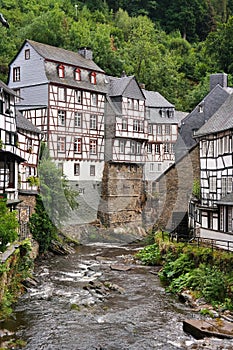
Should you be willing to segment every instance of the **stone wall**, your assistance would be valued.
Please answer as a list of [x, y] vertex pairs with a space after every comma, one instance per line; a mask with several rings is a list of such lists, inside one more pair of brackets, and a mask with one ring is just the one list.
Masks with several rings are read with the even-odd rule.
[[23, 201], [21, 203], [17, 205], [17, 207], [19, 214], [19, 220], [22, 222], [28, 222], [30, 216], [34, 211], [36, 203], [36, 195], [31, 194], [33, 195], [28, 194], [24, 195], [23, 194], [19, 194], [19, 200]]
[[191, 151], [182, 158], [179, 162], [174, 164], [157, 180], [156, 189], [157, 189], [156, 198], [148, 200], [144, 212], [144, 217], [147, 222], [151, 221], [152, 226], [163, 228], [170, 230], [175, 229], [174, 224], [177, 224], [175, 217], [182, 221], [182, 214], [184, 218], [188, 210], [189, 201], [191, 197], [194, 179], [200, 179], [199, 154], [199, 146], [195, 146]]
[[124, 224], [132, 223], [135, 225], [142, 225], [142, 210], [145, 203], [143, 177], [143, 165], [123, 163], [118, 163], [106, 162], [104, 169], [102, 183], [102, 191], [100, 203], [97, 216], [101, 223], [107, 227], [115, 227]]

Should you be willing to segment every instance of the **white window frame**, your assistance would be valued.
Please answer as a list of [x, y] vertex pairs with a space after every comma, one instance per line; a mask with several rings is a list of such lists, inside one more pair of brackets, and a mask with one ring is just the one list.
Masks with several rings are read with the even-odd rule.
[[97, 140], [95, 139], [90, 139], [90, 155], [96, 155], [97, 153]]
[[61, 126], [65, 126], [66, 122], [66, 111], [64, 110], [58, 110], [58, 125]]
[[75, 111], [74, 120], [74, 126], [77, 127], [82, 128], [82, 113], [76, 112]]
[[76, 138], [74, 138], [74, 153], [76, 153], [81, 154], [82, 152], [82, 138], [78, 137]]
[[93, 114], [91, 114], [90, 117], [90, 129], [95, 130], [97, 129], [97, 115]]

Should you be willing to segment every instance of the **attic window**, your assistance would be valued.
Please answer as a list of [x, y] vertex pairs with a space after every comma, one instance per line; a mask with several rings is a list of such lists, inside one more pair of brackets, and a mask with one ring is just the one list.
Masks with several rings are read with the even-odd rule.
[[203, 113], [204, 111], [203, 105], [199, 105], [198, 108], [199, 113]]
[[60, 78], [64, 78], [65, 76], [65, 69], [64, 65], [59, 65], [58, 68], [58, 75]]
[[95, 85], [96, 85], [96, 73], [95, 72], [91, 72], [90, 77], [90, 82]]
[[26, 49], [25, 52], [25, 60], [29, 60], [30, 58], [30, 49]]
[[74, 77], [76, 81], [81, 81], [81, 70], [78, 68], [76, 68], [74, 72]]

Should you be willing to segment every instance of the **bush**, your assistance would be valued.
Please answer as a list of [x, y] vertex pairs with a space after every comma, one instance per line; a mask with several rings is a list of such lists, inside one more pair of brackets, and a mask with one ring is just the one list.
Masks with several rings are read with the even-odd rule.
[[157, 244], [153, 244], [153, 245], [148, 246], [143, 249], [136, 254], [136, 257], [142, 261], [145, 265], [161, 265], [162, 263], [162, 257], [160, 253], [160, 250]]
[[29, 224], [30, 230], [35, 240], [39, 243], [39, 247], [40, 253], [42, 253], [46, 252], [49, 248], [51, 244], [52, 240], [56, 239], [57, 237], [57, 233], [58, 233], [57, 229], [50, 219], [46, 211], [45, 210], [42, 199], [40, 195], [38, 195], [36, 199], [36, 202], [35, 211], [31, 216], [29, 220]]
[[17, 239], [18, 235], [18, 231], [17, 231], [19, 224], [18, 226], [18, 221], [16, 215], [16, 211], [14, 211], [10, 212], [6, 204], [6, 199], [0, 199], [0, 250], [1, 252], [5, 251], [8, 243], [12, 243], [13, 242]]

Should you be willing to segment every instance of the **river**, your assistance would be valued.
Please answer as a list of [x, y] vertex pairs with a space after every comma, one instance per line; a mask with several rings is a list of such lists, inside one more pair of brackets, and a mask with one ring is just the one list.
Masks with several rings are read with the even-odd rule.
[[131, 245], [119, 246], [94, 244], [79, 247], [75, 253], [67, 256], [51, 256], [45, 260], [38, 261], [35, 268], [35, 277], [38, 281], [38, 285], [30, 289], [21, 297], [16, 306], [12, 318], [2, 326], [8, 330], [14, 332], [15, 336], [26, 341], [25, 350], [150, 350], [155, 349], [162, 350], [185, 349], [233, 349], [233, 342], [214, 339], [198, 341], [183, 332], [182, 322], [185, 318], [200, 317], [185, 305], [178, 302], [176, 298], [166, 293], [159, 280], [156, 267], [147, 267], [135, 263], [133, 256], [139, 247]]

